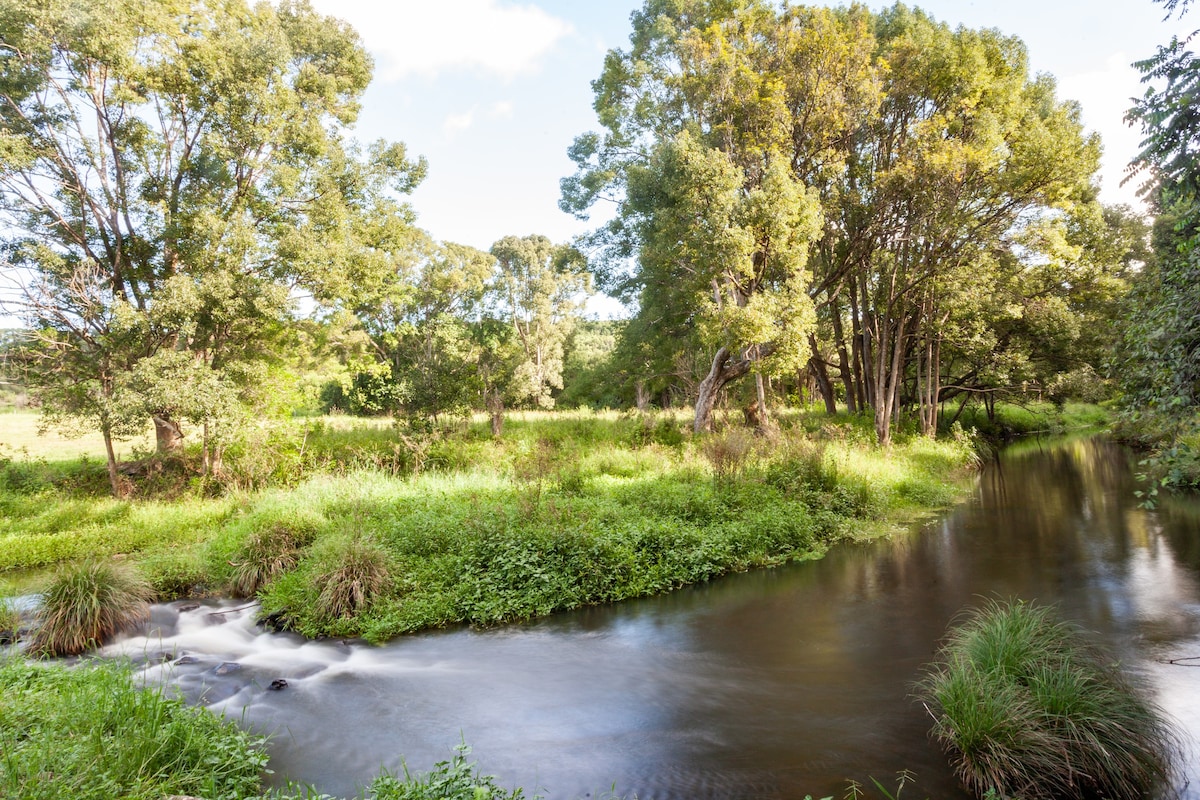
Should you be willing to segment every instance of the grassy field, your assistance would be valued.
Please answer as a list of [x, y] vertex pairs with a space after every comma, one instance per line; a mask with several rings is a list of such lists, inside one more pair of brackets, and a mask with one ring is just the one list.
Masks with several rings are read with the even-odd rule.
[[[103, 461], [106, 457], [103, 439], [99, 432], [83, 430], [73, 431], [50, 430], [40, 431], [38, 412], [24, 410], [0, 411], [0, 458], [28, 460], [62, 461], [84, 458]], [[146, 452], [154, 446], [153, 430], [149, 426], [141, 436], [117, 444], [116, 448], [119, 460], [129, 458], [136, 451]]]
[[13, 460], [0, 477], [0, 577], [36, 585], [38, 571], [83, 558], [117, 558], [138, 568], [162, 598], [227, 593], [257, 596], [272, 623], [309, 635], [364, 636], [376, 642], [410, 631], [459, 623], [486, 625], [662, 592], [731, 572], [818, 557], [835, 541], [876, 535], [902, 519], [948, 505], [960, 496], [975, 455], [968, 437], [935, 441], [909, 436], [886, 452], [874, 448], [868, 421], [799, 414], [784, 415], [782, 431], [761, 438], [738, 426], [704, 439], [692, 439], [684, 416], [577, 412], [512, 414], [500, 439], [493, 439], [484, 419], [438, 431], [416, 431], [344, 418], [301, 421], [248, 454], [267, 488], [226, 491], [214, 497], [203, 482], [168, 499], [117, 500], [104, 496], [101, 464]]

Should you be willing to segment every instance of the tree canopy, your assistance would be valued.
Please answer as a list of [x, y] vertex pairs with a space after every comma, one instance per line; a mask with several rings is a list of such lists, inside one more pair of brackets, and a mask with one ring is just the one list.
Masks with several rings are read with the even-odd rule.
[[15, 305], [33, 332], [25, 358], [31, 383], [51, 413], [88, 420], [105, 434], [114, 489], [118, 486], [110, 439], [152, 416], [164, 451], [179, 445], [182, 421], [204, 422], [208, 430], [262, 378], [261, 363], [285, 323], [296, 291], [327, 297], [389, 264], [390, 253], [412, 228], [412, 213], [394, 197], [413, 188], [425, 172], [424, 162], [408, 160], [402, 145], [379, 142], [363, 150], [346, 137], [371, 74], [371, 62], [353, 29], [298, 2], [250, 7], [240, 0], [202, 3], [180, 0], [81, 2], [0, 0], [0, 212], [8, 279], [20, 290]]
[[710, 365], [697, 387], [696, 430], [708, 428], [714, 394], [744, 374], [765, 374], [785, 374], [808, 362], [831, 403], [835, 389], [825, 370], [836, 363], [849, 409], [873, 408], [880, 442], [889, 441], [891, 424], [905, 399], [920, 405], [924, 430], [934, 431], [943, 375], [942, 348], [960, 316], [1002, 271], [1025, 271], [1041, 263], [1021, 235], [1035, 220], [1052, 220], [1094, 200], [1091, 178], [1098, 166], [1099, 141], [1084, 135], [1075, 104], [1057, 100], [1051, 78], [1030, 76], [1023, 44], [998, 32], [951, 28], [901, 4], [874, 15], [864, 9], [776, 8], [763, 0], [650, 0], [634, 16], [630, 49], [611, 51], [595, 84], [595, 107], [606, 132], [581, 134], [570, 151], [579, 171], [563, 182], [563, 208], [584, 216], [601, 197], [617, 202], [618, 217], [595, 234], [602, 284], [639, 304], [627, 334], [641, 336], [651, 351], [707, 349]]

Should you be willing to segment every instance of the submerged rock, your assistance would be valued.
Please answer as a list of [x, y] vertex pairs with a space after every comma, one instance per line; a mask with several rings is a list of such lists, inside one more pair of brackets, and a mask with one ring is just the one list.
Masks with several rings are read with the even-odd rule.
[[268, 689], [278, 691], [288, 687], [288, 680], [280, 678], [278, 679], [272, 680]]
[[214, 675], [221, 676], [229, 675], [242, 669], [242, 664], [235, 662], [223, 662], [213, 670]]

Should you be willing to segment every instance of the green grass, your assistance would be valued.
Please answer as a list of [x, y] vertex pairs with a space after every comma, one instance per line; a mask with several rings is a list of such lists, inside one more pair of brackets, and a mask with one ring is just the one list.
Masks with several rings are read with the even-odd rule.
[[201, 796], [210, 800], [238, 800], [260, 793], [260, 772], [268, 762], [260, 741], [239, 730], [235, 724], [157, 693], [134, 687], [129, 672], [118, 664], [94, 664], [71, 669], [12, 659], [0, 663], [0, 795], [8, 800], [49, 800], [60, 797], [75, 800], [158, 800], [171, 795]]
[[130, 570], [106, 561], [87, 561], [61, 567], [43, 589], [38, 621], [30, 646], [31, 652], [52, 656], [76, 655], [105, 642], [118, 632], [133, 626], [147, 619], [152, 589], [140, 576]]
[[733, 425], [714, 436], [694, 441], [684, 416], [580, 412], [513, 414], [499, 440], [491, 438], [483, 419], [446, 430], [420, 431], [334, 417], [275, 440], [282, 479], [270, 488], [231, 492], [220, 498], [191, 494], [172, 500], [113, 500], [68, 487], [0, 485], [0, 573], [42, 568], [85, 557], [121, 556], [141, 569], [161, 598], [224, 593], [259, 596], [265, 613], [307, 636], [364, 636], [377, 642], [409, 631], [461, 623], [483, 626], [667, 591], [732, 572], [818, 557], [835, 541], [873, 536], [908, 518], [954, 502], [965, 488], [961, 479], [975, 461], [969, 436], [939, 441], [904, 436], [886, 453], [871, 446], [869, 421], [780, 415], [785, 430], [758, 438]]
[[[994, 419], [989, 419], [983, 407], [978, 405], [972, 405], [959, 416], [958, 421], [962, 427], [975, 429], [990, 439], [999, 441], [1022, 435], [1034, 433], [1063, 433], [1073, 430], [1111, 426], [1114, 414], [1104, 406], [1070, 401], [1060, 406], [1046, 402], [1032, 402], [1019, 404], [1003, 402], [996, 404]], [[953, 411], [943, 415], [943, 422], [953, 417]]]
[[974, 612], [950, 634], [917, 690], [934, 719], [933, 736], [947, 750], [961, 782], [977, 795], [1038, 800], [1102, 797], [1127, 800], [1149, 796], [1154, 789], [1168, 785], [1172, 759], [1179, 751], [1178, 743], [1161, 710], [1139, 696], [1107, 658], [1091, 649], [1079, 631], [1053, 618], [1051, 609], [1018, 603], [992, 603]]

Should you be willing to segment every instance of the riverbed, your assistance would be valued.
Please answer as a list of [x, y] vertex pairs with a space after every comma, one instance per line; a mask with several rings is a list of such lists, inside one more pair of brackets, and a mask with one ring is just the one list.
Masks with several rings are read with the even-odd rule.
[[269, 735], [274, 779], [307, 782], [332, 795], [352, 795], [381, 769], [425, 771], [464, 741], [481, 768], [504, 784], [555, 798], [634, 794], [643, 799], [842, 797], [850, 780], [868, 784], [872, 777], [892, 787], [901, 769], [916, 775], [905, 797], [964, 798], [941, 753], [928, 739], [929, 717], [910, 692], [949, 624], [965, 609], [995, 597], [1053, 604], [1112, 654], [1139, 687], [1175, 717], [1191, 748], [1175, 788], [1184, 798], [1200, 798], [1196, 743], [1200, 736], [1200, 503], [1174, 500], [1151, 512], [1138, 507], [1129, 456], [1103, 437], [1017, 445], [982, 472], [971, 500], [939, 518], [886, 541], [836, 546], [820, 561], [737, 575], [655, 598], [555, 615], [539, 621], [489, 630], [458, 629], [408, 636], [382, 647], [262, 632], [253, 622], [255, 607], [228, 603], [158, 605], [149, 632], [114, 643], [103, 654], [133, 657], [150, 683], [165, 682], [187, 697]]

